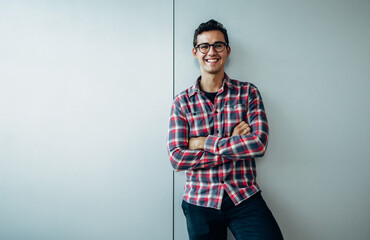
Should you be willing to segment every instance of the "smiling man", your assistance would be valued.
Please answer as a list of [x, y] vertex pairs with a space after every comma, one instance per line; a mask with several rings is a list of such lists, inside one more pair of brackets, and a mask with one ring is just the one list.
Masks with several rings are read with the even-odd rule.
[[172, 105], [167, 147], [169, 152], [171, 164], [176, 171], [186, 171], [186, 180], [182, 206], [186, 219], [189, 236], [190, 240], [227, 239], [227, 228], [228, 226], [237, 240], [252, 239], [270, 239], [276, 240], [283, 239], [281, 232], [272, 214], [262, 197], [256, 179], [256, 170], [255, 159], [264, 155], [267, 146], [268, 136], [268, 124], [261, 96], [257, 88], [252, 84], [231, 79], [224, 71], [224, 67], [231, 50], [226, 29], [214, 19], [202, 24], [195, 30], [192, 51], [200, 66], [201, 75], [192, 86], [176, 96]]

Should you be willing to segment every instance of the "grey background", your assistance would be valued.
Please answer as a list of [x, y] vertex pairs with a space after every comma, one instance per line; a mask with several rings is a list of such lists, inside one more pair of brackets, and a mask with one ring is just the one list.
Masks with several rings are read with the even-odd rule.
[[[367, 239], [370, 234], [368, 205], [370, 201], [369, 182], [369, 145], [370, 33], [370, 1], [218, 1], [174, 1], [165, 0], [153, 1], [86, 1], [31, 1], [0, 1], [0, 240], [44, 239], [172, 239], [172, 174], [165, 147], [169, 111], [173, 95], [192, 85], [199, 73], [198, 64], [191, 54], [193, 30], [202, 22], [214, 18], [222, 22], [229, 31], [232, 51], [226, 70], [230, 77], [255, 83], [262, 93], [271, 129], [269, 146], [265, 157], [258, 159], [258, 181], [263, 190], [263, 195], [278, 221], [286, 239]], [[180, 205], [184, 178], [183, 172], [175, 174], [174, 229], [175, 240], [187, 239], [185, 224]]]
[[[213, 18], [223, 23], [228, 30], [231, 43], [231, 53], [226, 71], [231, 78], [252, 82], [258, 87], [264, 100], [270, 127], [269, 147], [265, 156], [257, 161], [258, 182], [262, 189], [264, 198], [274, 214], [286, 240], [368, 239], [370, 234], [369, 226], [370, 218], [369, 208], [370, 198], [369, 184], [370, 156], [369, 144], [370, 133], [369, 129], [370, 119], [369, 109], [370, 99], [370, 1], [227, 1], [212, 0], [202, 1], [175, 1], [175, 92], [177, 93], [193, 84], [200, 72], [197, 62], [191, 54], [193, 30], [201, 23]], [[185, 174], [177, 172], [175, 182], [175, 240], [187, 239], [186, 234], [185, 222], [180, 205]]]
[[0, 240], [77, 240], [172, 239], [172, 173], [165, 146], [168, 122], [168, 114], [172, 99], [172, 1], [164, 0], [154, 1], [47, 1], [35, 0], [29, 1], [0, 1]]

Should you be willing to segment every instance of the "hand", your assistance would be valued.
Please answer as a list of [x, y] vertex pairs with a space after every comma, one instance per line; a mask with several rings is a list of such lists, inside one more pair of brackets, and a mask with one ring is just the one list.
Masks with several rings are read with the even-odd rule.
[[189, 139], [189, 144], [188, 148], [194, 150], [202, 150], [204, 149], [204, 145], [206, 138], [207, 137], [193, 137]]
[[251, 129], [249, 125], [244, 121], [243, 121], [240, 123], [235, 127], [233, 131], [232, 136], [241, 135], [246, 135], [251, 134]]

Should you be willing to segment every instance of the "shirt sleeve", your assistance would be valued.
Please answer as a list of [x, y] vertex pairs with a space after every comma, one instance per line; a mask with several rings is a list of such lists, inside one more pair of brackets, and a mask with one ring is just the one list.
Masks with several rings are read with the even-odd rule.
[[202, 168], [209, 168], [214, 166], [219, 165], [225, 162], [225, 158], [219, 155], [209, 152], [202, 150], [192, 150], [188, 149], [188, 130], [189, 126], [188, 122], [186, 118], [180, 109], [178, 102], [175, 101], [172, 106], [171, 111], [168, 134], [167, 145], [168, 152], [170, 157], [170, 161], [174, 170], [179, 171]]
[[205, 151], [214, 154], [219, 155], [232, 160], [241, 160], [249, 158], [262, 157], [264, 154], [267, 147], [269, 129], [262, 98], [257, 88], [252, 85], [249, 90], [248, 99], [248, 107], [245, 121], [251, 126], [251, 134], [247, 135], [241, 135], [226, 137], [225, 138], [212, 135], [208, 136], [205, 142]]

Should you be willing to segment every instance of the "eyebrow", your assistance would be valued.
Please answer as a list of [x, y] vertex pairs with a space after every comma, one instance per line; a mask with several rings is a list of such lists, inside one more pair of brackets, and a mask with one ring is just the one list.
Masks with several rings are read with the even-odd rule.
[[[222, 41], [221, 41], [217, 41], [212, 44], [219, 43], [227, 43]], [[204, 44], [210, 44], [212, 43], [205, 42], [201, 43], [197, 44], [197, 45]]]

